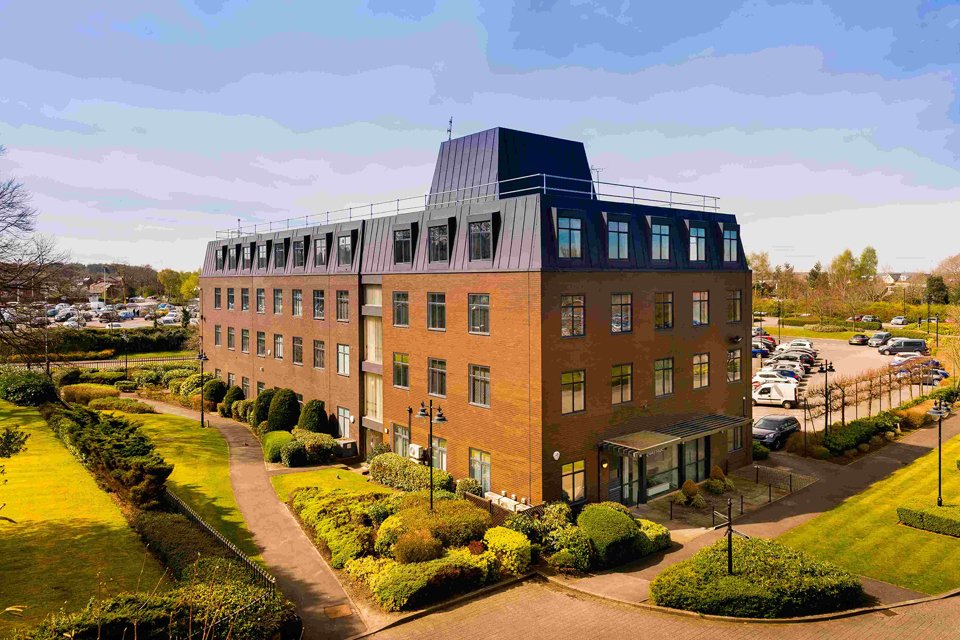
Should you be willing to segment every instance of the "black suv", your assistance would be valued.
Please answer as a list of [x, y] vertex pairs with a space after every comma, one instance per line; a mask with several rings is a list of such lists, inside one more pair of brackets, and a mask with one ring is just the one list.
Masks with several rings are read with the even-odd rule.
[[782, 448], [790, 434], [800, 431], [801, 427], [799, 422], [796, 418], [786, 415], [769, 415], [758, 419], [754, 422], [752, 432], [753, 440], [758, 442], [770, 449], [774, 450]]

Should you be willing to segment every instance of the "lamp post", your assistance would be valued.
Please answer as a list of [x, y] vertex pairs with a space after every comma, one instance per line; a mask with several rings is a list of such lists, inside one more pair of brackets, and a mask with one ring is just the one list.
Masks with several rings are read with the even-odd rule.
[[128, 372], [129, 342], [130, 338], [126, 330], [124, 330], [122, 334], [122, 338], [124, 345], [124, 358], [125, 366], [124, 370], [125, 376], [127, 378]]
[[936, 338], [935, 345], [937, 349], [939, 346], [939, 314], [936, 314], [935, 318], [936, 320]]
[[205, 428], [204, 417], [204, 400], [203, 393], [204, 371], [204, 362], [208, 360], [208, 358], [205, 353], [201, 348], [196, 357], [200, 364], [201, 387], [200, 416], [200, 427]]
[[778, 297], [777, 299], [778, 305], [778, 343], [782, 343], [782, 298]]
[[825, 396], [825, 435], [829, 434], [830, 408], [830, 396], [828, 376], [828, 372], [835, 372], [834, 364], [827, 359], [820, 364], [819, 372], [824, 374]]
[[928, 414], [937, 418], [938, 422], [938, 488], [937, 507], [943, 507], [942, 492], [942, 421], [944, 416], [949, 414], [949, 407], [940, 399], [936, 399], [933, 406]]
[[422, 401], [415, 417], [428, 419], [428, 452], [430, 481], [429, 494], [429, 506], [431, 513], [433, 510], [433, 495], [434, 491], [433, 474], [434, 465], [433, 450], [433, 423], [442, 424], [448, 422], [442, 410], [438, 403], [436, 417], [434, 413], [433, 400], [430, 398], [428, 406]]

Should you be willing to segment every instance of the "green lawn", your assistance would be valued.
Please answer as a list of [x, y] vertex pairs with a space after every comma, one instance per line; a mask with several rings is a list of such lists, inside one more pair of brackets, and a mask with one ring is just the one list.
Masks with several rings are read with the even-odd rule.
[[48, 614], [60, 609], [73, 610], [81, 608], [98, 592], [98, 574], [103, 585], [102, 596], [128, 590], [152, 590], [163, 574], [163, 568], [145, 549], [109, 495], [99, 488], [91, 475], [56, 438], [35, 410], [0, 402], [0, 428], [19, 424], [30, 434], [26, 451], [0, 463], [6, 466], [5, 484], [0, 485], [0, 504], [6, 503], [0, 515], [16, 520], [16, 525], [0, 520], [0, 610], [13, 605], [28, 606], [22, 619], [0, 614], [0, 636], [8, 637], [15, 626], [34, 624]]
[[356, 472], [339, 469], [319, 469], [317, 470], [280, 474], [271, 476], [271, 482], [278, 496], [285, 502], [289, 499], [294, 490], [304, 487], [343, 488], [353, 491], [360, 491], [365, 489], [376, 490], [385, 490], [383, 486], [369, 481], [367, 476], [362, 476]]
[[[913, 498], [928, 499], [931, 505], [936, 505], [937, 456], [935, 450], [848, 500], [839, 506], [788, 532], [780, 538], [783, 543], [837, 564], [851, 571], [928, 594], [935, 594], [960, 587], [960, 539], [917, 530], [898, 524], [896, 506]], [[947, 504], [960, 503], [960, 473], [953, 462], [960, 457], [960, 435], [945, 443], [943, 451], [943, 493]]]
[[[183, 350], [181, 351], [163, 351], [132, 354], [128, 355], [131, 360], [135, 359], [156, 358], [178, 358], [185, 357], [196, 358], [196, 351], [188, 350]], [[116, 358], [123, 359], [123, 355], [119, 354]]]
[[166, 485], [228, 539], [249, 556], [259, 558], [259, 550], [254, 543], [236, 503], [230, 481], [228, 444], [215, 428], [201, 429], [196, 420], [163, 414], [137, 414], [128, 417], [142, 424], [145, 431], [164, 458], [175, 466]]

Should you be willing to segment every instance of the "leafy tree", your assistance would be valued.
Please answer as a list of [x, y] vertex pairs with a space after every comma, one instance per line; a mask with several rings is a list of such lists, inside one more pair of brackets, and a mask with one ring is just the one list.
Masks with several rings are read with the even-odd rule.
[[863, 250], [857, 263], [857, 275], [862, 279], [868, 279], [877, 276], [878, 261], [878, 257], [875, 249], [871, 246], [867, 246]]
[[825, 282], [825, 276], [821, 262], [817, 261], [811, 270], [807, 273], [807, 285], [812, 290], [819, 289]]
[[753, 272], [753, 285], [758, 294], [762, 295], [770, 290], [772, 282], [773, 273], [770, 265], [769, 254], [765, 252], [747, 254], [747, 259], [748, 265]]
[[189, 300], [196, 297], [199, 284], [199, 271], [194, 272], [187, 272], [182, 274], [182, 279], [179, 290], [180, 298], [185, 301]]
[[946, 258], [939, 263], [933, 270], [933, 274], [942, 276], [947, 284], [956, 287], [960, 287], [960, 253]]
[[947, 304], [949, 301], [949, 293], [943, 277], [939, 275], [929, 275], [926, 280], [926, 299], [932, 304]]
[[183, 277], [182, 273], [171, 269], [164, 269], [158, 273], [158, 279], [165, 295], [172, 300], [179, 299], [181, 286], [183, 281]]

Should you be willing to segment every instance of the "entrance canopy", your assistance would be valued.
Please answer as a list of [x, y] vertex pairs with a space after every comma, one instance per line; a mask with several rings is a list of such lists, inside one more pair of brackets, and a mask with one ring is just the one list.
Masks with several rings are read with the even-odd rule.
[[607, 439], [600, 444], [600, 449], [624, 455], [636, 457], [650, 451], [660, 449], [668, 445], [697, 439], [748, 423], [749, 418], [714, 414], [688, 418], [648, 430], [644, 430]]

